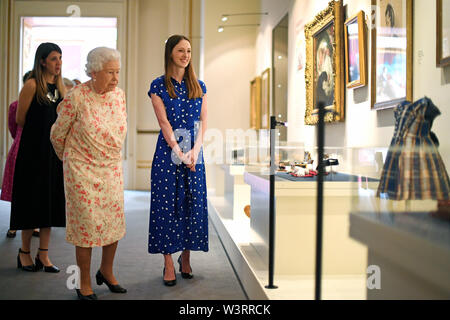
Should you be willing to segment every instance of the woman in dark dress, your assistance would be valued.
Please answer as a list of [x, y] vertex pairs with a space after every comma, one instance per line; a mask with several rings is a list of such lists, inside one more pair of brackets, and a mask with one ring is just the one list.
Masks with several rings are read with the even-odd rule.
[[[61, 49], [54, 43], [43, 43], [37, 48], [32, 73], [20, 92], [16, 119], [17, 125], [23, 128], [16, 162], [13, 183], [11, 207], [11, 218], [10, 229], [17, 230], [22, 230], [22, 246], [19, 250], [17, 261], [18, 267], [25, 271], [37, 271], [43, 269], [47, 272], [56, 273], [60, 270], [49, 261], [48, 252], [51, 227], [65, 227], [65, 201], [62, 163], [56, 155], [50, 140], [50, 130], [57, 117], [56, 108], [66, 92], [61, 75]], [[40, 244], [34, 265], [30, 252], [31, 239], [34, 228], [40, 228]]]
[[207, 116], [206, 95], [206, 87], [204, 83], [196, 78], [191, 61], [191, 46], [189, 40], [185, 37], [178, 34], [167, 39], [165, 50], [165, 74], [155, 79], [151, 84], [149, 92], [158, 121], [161, 128], [152, 164], [151, 181], [151, 202], [149, 228], [149, 243], [148, 252], [152, 254], [164, 254], [164, 260], [163, 281], [165, 285], [172, 286], [176, 284], [176, 276], [171, 254], [182, 251], [178, 258], [179, 270], [183, 278], [188, 279], [193, 277], [190, 265], [190, 251], [208, 251], [208, 219], [205, 168], [203, 160], [202, 149], [203, 138], [206, 127]]

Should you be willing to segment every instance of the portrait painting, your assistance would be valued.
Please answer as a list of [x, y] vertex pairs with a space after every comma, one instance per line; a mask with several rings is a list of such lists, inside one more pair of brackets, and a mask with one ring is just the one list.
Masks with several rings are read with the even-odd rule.
[[261, 99], [261, 77], [257, 77], [251, 81], [250, 86], [250, 128], [253, 129], [259, 129], [260, 127], [260, 121]]
[[333, 60], [334, 52], [333, 48], [335, 27], [334, 29], [334, 22], [331, 22], [328, 26], [317, 34], [314, 38], [314, 107], [317, 108], [319, 101], [324, 103], [325, 107], [332, 106], [334, 101], [335, 78], [333, 64]]
[[436, 0], [436, 33], [437, 37], [436, 42], [436, 63], [437, 67], [444, 67], [450, 65], [450, 0]]
[[359, 40], [357, 29], [357, 24], [353, 23], [347, 26], [348, 38], [348, 63], [349, 81], [351, 82], [355, 81], [360, 78], [360, 70]]
[[374, 91], [372, 95], [372, 107], [378, 109], [392, 107], [405, 100], [410, 100], [412, 96], [412, 32], [412, 0], [372, 0], [376, 5], [375, 27], [372, 32], [373, 37], [372, 60], [373, 73], [372, 78]]
[[262, 72], [261, 77], [261, 109], [260, 116], [261, 114], [260, 121], [260, 129], [269, 129], [270, 127], [270, 122], [269, 124], [270, 118], [270, 68], [268, 68]]
[[345, 97], [345, 84], [343, 32], [342, 1], [332, 1], [328, 3], [327, 8], [318, 13], [313, 21], [305, 25], [306, 57], [305, 75], [306, 97], [305, 124], [310, 125], [318, 124], [318, 110], [319, 102], [323, 102], [325, 109], [325, 122], [344, 121]]
[[365, 86], [367, 81], [366, 76], [366, 42], [365, 31], [364, 12], [360, 11], [359, 13], [345, 22], [345, 45], [346, 67], [346, 82], [348, 88], [355, 88]]

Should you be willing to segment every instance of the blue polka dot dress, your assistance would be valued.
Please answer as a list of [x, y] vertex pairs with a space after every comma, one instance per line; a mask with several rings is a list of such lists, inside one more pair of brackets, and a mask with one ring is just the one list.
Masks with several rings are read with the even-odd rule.
[[[202, 150], [199, 154], [195, 172], [193, 172], [176, 158], [160, 130], [153, 160], [151, 174], [151, 195], [149, 227], [149, 236], [148, 253], [154, 253], [171, 254], [183, 250], [208, 251], [208, 218], [205, 170]], [[178, 142], [183, 152], [187, 152], [194, 144], [199, 125], [202, 102], [202, 98], [188, 99], [188, 92], [185, 80], [180, 83], [171, 78], [178, 98], [171, 98], [165, 86], [164, 75], [155, 79], [151, 84], [148, 96], [153, 93], [160, 97], [165, 105], [167, 117], [173, 129]], [[207, 86], [199, 80], [200, 85], [205, 95]]]

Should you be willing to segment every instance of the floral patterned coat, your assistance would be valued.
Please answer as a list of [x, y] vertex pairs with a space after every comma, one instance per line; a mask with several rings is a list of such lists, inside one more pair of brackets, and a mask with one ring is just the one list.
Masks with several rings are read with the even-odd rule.
[[119, 88], [101, 95], [92, 90], [86, 82], [73, 88], [57, 107], [58, 117], [51, 130], [51, 140], [57, 155], [63, 161], [65, 194], [66, 198], [66, 240], [76, 246], [85, 247], [105, 246], [120, 240], [125, 234], [124, 199], [123, 193], [122, 148], [127, 130], [127, 121], [125, 93]]

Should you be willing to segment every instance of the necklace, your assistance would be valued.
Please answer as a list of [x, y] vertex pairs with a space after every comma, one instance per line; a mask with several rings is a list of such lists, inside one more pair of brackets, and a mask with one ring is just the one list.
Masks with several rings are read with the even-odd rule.
[[46, 96], [47, 96], [47, 97], [51, 102], [55, 103], [59, 98], [59, 93], [57, 89], [56, 87], [53, 94], [49, 91]]

